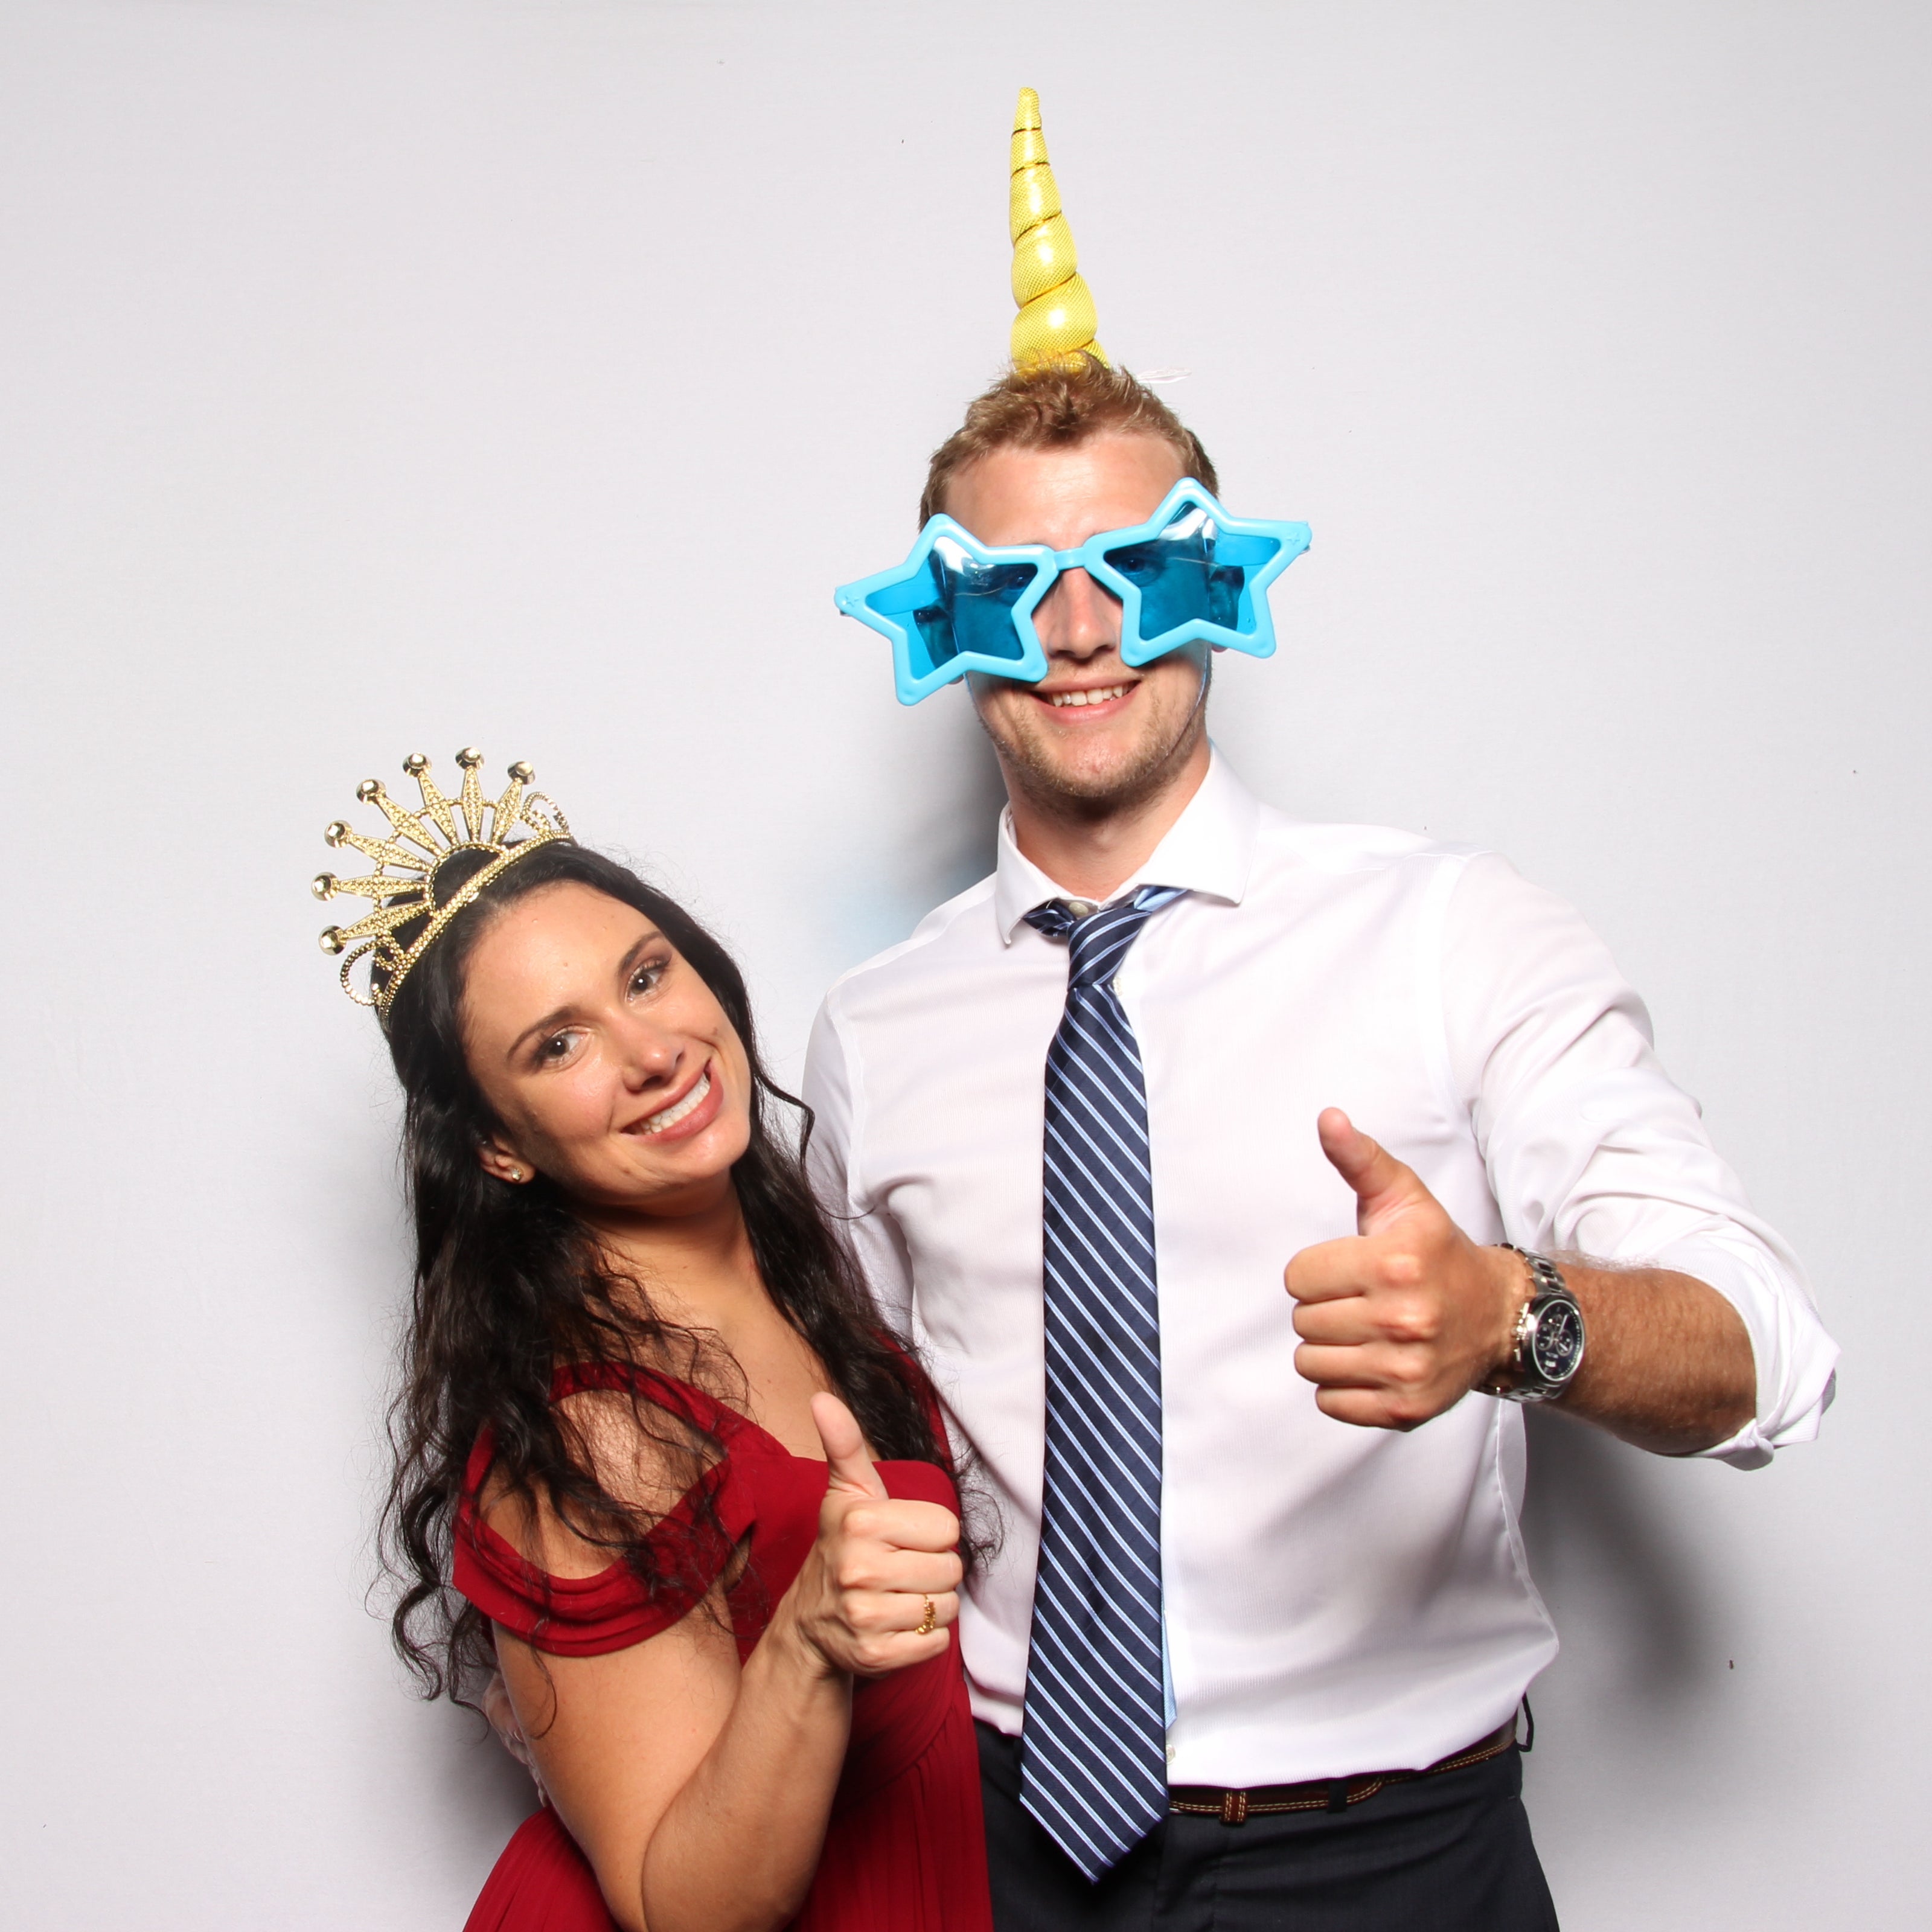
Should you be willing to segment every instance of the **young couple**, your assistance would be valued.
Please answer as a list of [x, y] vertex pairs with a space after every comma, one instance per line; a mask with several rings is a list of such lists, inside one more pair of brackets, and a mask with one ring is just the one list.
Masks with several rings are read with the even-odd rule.
[[[497, 1672], [548, 1801], [506, 1850], [472, 1926], [871, 1932], [1152, 1925], [1531, 1928], [1553, 1922], [1518, 1797], [1515, 1712], [1555, 1640], [1521, 1559], [1520, 1411], [1486, 1391], [1541, 1395], [1651, 1448], [1751, 1462], [1815, 1429], [1832, 1357], [1784, 1250], [1754, 1217], [1649, 1048], [1641, 1008], [1575, 915], [1490, 859], [1394, 833], [1288, 822], [1246, 794], [1205, 736], [1208, 646], [1124, 661], [1122, 598], [1070, 566], [1031, 612], [1045, 675], [970, 680], [1010, 790], [996, 873], [832, 991], [812, 1042], [814, 1196], [783, 1128], [736, 965], [676, 905], [578, 844], [522, 785], [448, 828], [423, 903], [392, 902], [374, 982], [402, 1085], [419, 1254], [394, 1517], [416, 1581], [398, 1623], [416, 1658], [472, 1693]], [[926, 500], [986, 547], [1070, 550], [1147, 523], [1183, 478], [1215, 488], [1198, 442], [1133, 379], [1091, 361], [1007, 377], [936, 456]], [[422, 774], [426, 800], [364, 849], [422, 860], [410, 827], [465, 811]], [[992, 1508], [962, 1544], [956, 1457], [971, 1455]], [[1503, 1238], [1616, 1262], [1526, 1259]]]
[[[432, 1684], [482, 1697], [527, 1754], [548, 1802], [512, 1838], [475, 1908], [472, 1931], [1030, 1932], [1295, 1926], [1524, 1932], [1555, 1922], [1519, 1797], [1518, 1705], [1556, 1646], [1519, 1540], [1522, 1401], [1546, 1400], [1645, 1448], [1754, 1466], [1816, 1430], [1834, 1360], [1790, 1255], [1757, 1219], [1652, 1051], [1643, 1008], [1576, 914], [1490, 857], [1385, 830], [1290, 822], [1246, 794], [1205, 735], [1213, 646], [1264, 650], [1265, 587], [1293, 529], [1227, 518], [1201, 444], [1152, 393], [1094, 352], [1030, 356], [982, 398], [932, 460], [913, 559], [840, 596], [895, 643], [901, 694], [915, 698], [964, 673], [1007, 784], [996, 872], [829, 994], [806, 1070], [815, 1127], [802, 1162], [759, 1056], [741, 974], [716, 940], [660, 892], [578, 843], [519, 768], [492, 804], [466, 752], [463, 791], [405, 809], [371, 782], [389, 832], [329, 832], [380, 860], [370, 880], [316, 882], [377, 903], [324, 943], [366, 962], [401, 1084], [418, 1253], [391, 1520], [412, 1585], [396, 1628]], [[1021, 144], [1016, 134], [1015, 237], [1064, 220]], [[966, 1462], [989, 1508], [961, 1514]]]

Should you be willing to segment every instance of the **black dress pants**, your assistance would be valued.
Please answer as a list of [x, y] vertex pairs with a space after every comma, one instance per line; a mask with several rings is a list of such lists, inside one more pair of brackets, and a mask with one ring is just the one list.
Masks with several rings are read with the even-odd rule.
[[1172, 1814], [1099, 1883], [1091, 1885], [1019, 1804], [1020, 1742], [980, 1724], [979, 1736], [995, 1932], [1555, 1932], [1557, 1920], [1520, 1801], [1521, 1757], [1515, 1748], [1474, 1766], [1390, 1785], [1342, 1813], [1316, 1811], [1252, 1817], [1236, 1826], [1214, 1818]]

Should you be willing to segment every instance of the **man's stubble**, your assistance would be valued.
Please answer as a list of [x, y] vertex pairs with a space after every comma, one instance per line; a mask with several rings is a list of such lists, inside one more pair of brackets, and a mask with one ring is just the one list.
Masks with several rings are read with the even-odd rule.
[[983, 709], [976, 704], [975, 715], [998, 756], [1010, 788], [1019, 790], [1036, 812], [1064, 819], [1099, 820], [1138, 811], [1178, 779], [1205, 728], [1205, 712], [1212, 680], [1212, 656], [1203, 656], [1199, 684], [1193, 701], [1174, 730], [1152, 737], [1122, 765], [1092, 775], [1070, 772], [1050, 755], [1039, 738], [1028, 732], [1002, 733]]

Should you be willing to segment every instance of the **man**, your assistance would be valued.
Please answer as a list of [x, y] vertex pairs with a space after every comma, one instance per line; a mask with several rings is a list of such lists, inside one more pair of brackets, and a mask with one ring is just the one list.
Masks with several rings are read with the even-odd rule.
[[1520, 1802], [1516, 1712], [1556, 1639], [1526, 1569], [1516, 1524], [1524, 1453], [1517, 1396], [1542, 1397], [1643, 1448], [1754, 1465], [1816, 1430], [1834, 1360], [1788, 1252], [1756, 1218], [1652, 1052], [1644, 1009], [1574, 913], [1491, 857], [1390, 831], [1289, 822], [1246, 794], [1207, 737], [1210, 648], [1199, 638], [1136, 664], [1124, 655], [1122, 597], [1069, 554], [1149, 523], [1182, 478], [1219, 487], [1200, 443], [1148, 389], [1090, 355], [1035, 362], [994, 386], [934, 458], [922, 514], [945, 513], [980, 551], [1043, 545], [1058, 566], [1030, 616], [1044, 668], [968, 680], [1008, 790], [995, 872], [832, 989], [814, 1033], [806, 1078], [818, 1183], [851, 1231], [886, 1317], [922, 1348], [1000, 1515], [1003, 1543], [968, 1582], [960, 1625], [981, 1744], [997, 1919], [1001, 1930], [1280, 1926], [1530, 1928], [1555, 1922]]

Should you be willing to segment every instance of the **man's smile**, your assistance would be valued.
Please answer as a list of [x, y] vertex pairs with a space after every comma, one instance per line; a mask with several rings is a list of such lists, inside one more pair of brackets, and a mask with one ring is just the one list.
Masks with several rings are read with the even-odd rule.
[[1077, 710], [1090, 717], [1117, 715], [1132, 695], [1140, 682], [1137, 680], [1090, 687], [1034, 691], [1033, 695], [1039, 701], [1060, 714]]

